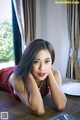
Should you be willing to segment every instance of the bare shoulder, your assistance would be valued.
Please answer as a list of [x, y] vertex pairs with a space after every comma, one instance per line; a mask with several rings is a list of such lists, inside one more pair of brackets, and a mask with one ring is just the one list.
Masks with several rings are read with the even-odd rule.
[[52, 68], [52, 71], [55, 78], [59, 86], [62, 84], [62, 79], [60, 71], [58, 69]]
[[19, 92], [23, 92], [24, 90], [24, 86], [23, 81], [16, 76], [15, 73], [12, 73], [9, 80], [10, 83], [13, 88], [13, 90]]
[[17, 77], [16, 77], [15, 73], [12, 73], [9, 80], [9, 81], [12, 86], [14, 82], [17, 81]]

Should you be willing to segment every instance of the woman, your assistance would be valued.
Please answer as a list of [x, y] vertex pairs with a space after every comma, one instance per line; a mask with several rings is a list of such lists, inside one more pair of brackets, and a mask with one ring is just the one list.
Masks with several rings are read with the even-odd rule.
[[[18, 65], [13, 68], [10, 68], [10, 72], [8, 72], [9, 74], [7, 78], [6, 76], [7, 85], [5, 85], [7, 90], [8, 88], [9, 90], [13, 95], [18, 97], [22, 102], [24, 104], [34, 112], [35, 114], [40, 115], [44, 114], [45, 112], [42, 97], [46, 95], [49, 91], [49, 88], [51, 93], [51, 98], [57, 109], [60, 110], [64, 109], [65, 106], [67, 101], [66, 97], [62, 91], [61, 92], [61, 87], [62, 81], [61, 76], [59, 71], [53, 68], [52, 67], [53, 61], [54, 63], [55, 55], [54, 50], [52, 45], [49, 42], [42, 39], [37, 39], [33, 41], [29, 44], [29, 45], [25, 50], [21, 59]], [[7, 69], [9, 69], [8, 67]], [[4, 69], [3, 70], [4, 72]]]

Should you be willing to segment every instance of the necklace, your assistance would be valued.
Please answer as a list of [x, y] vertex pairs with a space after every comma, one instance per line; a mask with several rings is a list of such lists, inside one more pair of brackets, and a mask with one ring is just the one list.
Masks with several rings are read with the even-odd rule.
[[39, 86], [39, 90], [43, 87], [44, 83], [44, 82], [43, 80]]
[[45, 94], [46, 90], [46, 80], [44, 80], [44, 82], [43, 80], [39, 86], [39, 90], [42, 96]]

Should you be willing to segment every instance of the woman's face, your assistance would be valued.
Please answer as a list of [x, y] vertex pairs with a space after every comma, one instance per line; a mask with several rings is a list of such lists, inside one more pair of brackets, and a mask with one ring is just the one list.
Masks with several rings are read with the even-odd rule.
[[51, 65], [52, 61], [50, 52], [46, 49], [43, 49], [39, 51], [36, 55], [34, 62], [32, 66], [31, 72], [34, 77], [36, 81], [41, 81], [45, 79], [49, 74], [51, 67]]

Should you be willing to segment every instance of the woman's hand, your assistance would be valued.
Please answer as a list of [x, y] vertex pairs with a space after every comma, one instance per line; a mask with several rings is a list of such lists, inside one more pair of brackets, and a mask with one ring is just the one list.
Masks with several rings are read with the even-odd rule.
[[[48, 76], [48, 78], [53, 78], [52, 79], [54, 78], [55, 81], [58, 85], [60, 87], [62, 83], [62, 78], [60, 72], [57, 70], [52, 68], [51, 67], [50, 72]], [[49, 80], [50, 80], [51, 79], [49, 79]]]

